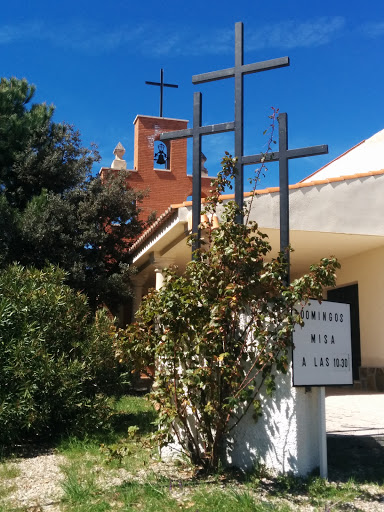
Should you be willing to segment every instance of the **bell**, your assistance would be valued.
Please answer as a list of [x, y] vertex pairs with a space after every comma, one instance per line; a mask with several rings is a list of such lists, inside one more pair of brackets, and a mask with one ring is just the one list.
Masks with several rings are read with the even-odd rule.
[[158, 159], [157, 157], [156, 163], [160, 165], [164, 165], [166, 162], [165, 157], [164, 159], [164, 154], [163, 152], [159, 152]]
[[158, 152], [156, 153], [155, 154], [154, 158], [157, 164], [162, 165], [166, 164], [166, 155], [164, 151], [165, 147], [165, 145], [161, 143], [158, 146]]

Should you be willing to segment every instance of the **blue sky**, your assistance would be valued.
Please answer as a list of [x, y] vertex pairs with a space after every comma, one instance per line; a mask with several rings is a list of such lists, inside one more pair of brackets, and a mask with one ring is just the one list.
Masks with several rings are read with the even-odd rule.
[[[353, 2], [345, 0], [259, 2], [255, 0], [196, 0], [192, 3], [169, 0], [162, 4], [157, 2], [81, 0], [64, 2], [15, 0], [3, 7], [0, 19], [1, 76], [24, 78], [37, 86], [36, 100], [56, 105], [55, 120], [72, 123], [81, 131], [84, 143], [97, 142], [102, 158], [101, 165], [109, 166], [113, 159], [112, 151], [119, 140], [125, 147], [128, 166], [133, 162], [133, 120], [137, 114], [158, 115], [159, 89], [146, 85], [145, 80], [158, 81], [161, 67], [166, 82], [179, 84], [179, 89], [164, 89], [164, 116], [192, 120], [193, 91], [203, 92], [203, 124], [233, 121], [234, 79], [194, 86], [191, 82], [192, 75], [234, 66], [234, 23], [244, 21], [244, 62], [248, 63], [286, 56], [290, 57], [291, 67], [245, 76], [245, 154], [263, 152], [266, 140], [262, 133], [268, 126], [271, 105], [289, 114], [289, 148], [322, 144], [329, 144], [329, 155], [296, 160], [290, 163], [290, 182], [296, 182], [359, 142], [384, 128], [384, 108], [383, 99], [384, 1]], [[210, 174], [216, 172], [224, 150], [233, 151], [233, 134], [222, 134], [203, 138], [203, 151], [208, 158], [206, 165]], [[265, 185], [277, 184], [277, 169], [271, 165]]]

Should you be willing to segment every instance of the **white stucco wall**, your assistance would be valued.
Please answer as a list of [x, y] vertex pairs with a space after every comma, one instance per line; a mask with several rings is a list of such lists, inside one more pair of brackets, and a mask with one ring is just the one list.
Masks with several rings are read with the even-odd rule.
[[[384, 235], [384, 222], [381, 222], [382, 200], [384, 185], [384, 175], [372, 176], [295, 189], [291, 189], [289, 194], [290, 208], [290, 229], [295, 230], [374, 235]], [[253, 204], [251, 219], [258, 222], [260, 228], [279, 228], [279, 193], [275, 192], [271, 194], [263, 194], [255, 198]]]
[[286, 473], [291, 472], [297, 475], [306, 475], [320, 465], [319, 444], [319, 427], [320, 423], [318, 403], [319, 397], [319, 388], [313, 388], [307, 393], [304, 388], [293, 388], [291, 384], [292, 376], [290, 373], [277, 379], [277, 389], [272, 398], [262, 395], [263, 415], [256, 423], [252, 417], [252, 411], [240, 422], [235, 433], [232, 447], [228, 452], [228, 463], [249, 471], [259, 461], [271, 469], [278, 473]]
[[[251, 408], [233, 432], [233, 436], [229, 440], [226, 461], [227, 465], [236, 467], [249, 472], [258, 463], [265, 464], [267, 468], [277, 474], [291, 473], [305, 476], [320, 465], [319, 431], [320, 431], [319, 394], [319, 388], [312, 387], [307, 393], [303, 387], [292, 387], [292, 375], [290, 371], [287, 375], [280, 375], [276, 380], [277, 389], [273, 396], [269, 397], [264, 393], [258, 397], [262, 402], [263, 414], [256, 423], [252, 416]], [[161, 449], [161, 455], [164, 460], [180, 456], [180, 446], [175, 443]]]
[[343, 259], [341, 262], [341, 268], [337, 274], [337, 286], [341, 286], [358, 283], [359, 295], [359, 311], [362, 366], [375, 367], [384, 367], [384, 335], [383, 331], [384, 317], [384, 246], [377, 249], [365, 252], [350, 258]]
[[303, 182], [309, 182], [312, 180], [318, 180], [335, 177], [381, 170], [383, 169], [384, 137], [384, 130], [382, 130], [368, 139], [362, 142], [331, 162], [309, 177], [303, 180]]

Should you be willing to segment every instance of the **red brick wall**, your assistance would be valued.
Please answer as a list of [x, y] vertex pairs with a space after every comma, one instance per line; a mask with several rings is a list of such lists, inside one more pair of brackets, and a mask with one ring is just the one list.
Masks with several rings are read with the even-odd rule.
[[[178, 130], [187, 128], [188, 121], [155, 117], [137, 116], [135, 120], [134, 159], [134, 168], [127, 179], [127, 186], [141, 190], [149, 188], [149, 194], [140, 206], [142, 210], [142, 218], [146, 219], [151, 212], [156, 211], [157, 216], [161, 215], [171, 204], [180, 203], [186, 200], [192, 193], [192, 177], [186, 175], [187, 159], [187, 143], [186, 139], [175, 140], [170, 142], [170, 170], [160, 170], [154, 169], [154, 141], [159, 139], [159, 133]], [[202, 177], [202, 197], [206, 196], [210, 187], [210, 178]], [[108, 168], [102, 168], [101, 174], [108, 172]]]

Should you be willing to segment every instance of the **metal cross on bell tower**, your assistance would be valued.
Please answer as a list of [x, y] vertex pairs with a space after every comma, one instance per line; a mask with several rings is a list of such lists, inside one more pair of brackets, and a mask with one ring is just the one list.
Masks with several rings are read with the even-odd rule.
[[159, 117], [163, 117], [163, 91], [164, 87], [177, 88], [178, 88], [178, 85], [174, 84], [172, 84], [164, 83], [164, 72], [162, 68], [160, 71], [160, 82], [145, 81], [145, 84], [159, 86], [160, 88], [160, 110]]

